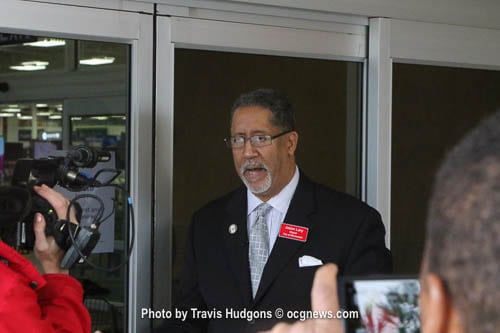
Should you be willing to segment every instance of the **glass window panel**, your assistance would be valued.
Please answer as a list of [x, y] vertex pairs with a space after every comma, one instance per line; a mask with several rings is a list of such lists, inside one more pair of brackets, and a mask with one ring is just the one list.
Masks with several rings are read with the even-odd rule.
[[483, 118], [500, 108], [500, 71], [495, 71], [402, 64], [393, 64], [392, 143], [391, 207], [391, 247], [393, 254], [396, 273], [418, 273], [423, 247], [427, 206], [435, 173], [446, 152], [458, 142], [463, 135]]
[[[118, 149], [118, 153], [125, 153], [118, 147], [124, 147], [126, 142], [125, 131], [126, 133], [126, 116], [122, 115], [111, 115], [99, 114], [101, 115], [85, 116], [70, 116], [71, 135], [70, 142], [72, 146], [81, 145], [85, 145], [102, 149], [110, 150], [114, 150]], [[124, 168], [124, 164], [122, 162], [119, 168]]]
[[358, 63], [324, 60], [206, 51], [177, 49], [175, 53], [174, 142], [173, 226], [174, 246], [174, 283], [173, 294], [175, 298], [187, 231], [193, 212], [204, 204], [241, 185], [234, 169], [231, 152], [225, 145], [223, 139], [229, 134], [230, 120], [229, 110], [236, 97], [244, 92], [259, 88], [273, 88], [283, 91], [289, 95], [296, 112], [296, 121], [299, 138], [297, 157], [298, 166], [311, 178], [338, 190], [359, 194], [359, 163], [360, 95], [362, 65]]
[[46, 37], [41, 37], [0, 33], [0, 74], [13, 73], [24, 73], [21, 75], [30, 75], [26, 73], [59, 70], [65, 70], [67, 59], [66, 55], [68, 48], [73, 48], [72, 41]]
[[82, 69], [87, 68], [91, 68], [100, 65], [100, 67], [105, 66], [125, 65], [128, 61], [128, 55], [127, 46], [114, 43], [110, 43], [87, 41], [78, 41], [78, 68]]
[[[0, 33], [0, 83], [12, 88], [11, 80], [15, 80], [15, 98], [11, 97], [7, 88], [6, 94], [0, 93], [0, 186], [9, 185], [16, 161], [23, 157], [35, 158], [50, 155], [57, 149], [67, 149], [72, 145], [82, 144], [112, 152], [115, 157], [115, 167], [124, 171], [114, 182], [127, 187], [128, 179], [129, 88], [128, 79], [130, 70], [129, 59], [129, 46], [121, 44], [64, 40], [64, 45], [45, 47], [23, 45], [28, 41], [51, 40], [53, 39], [19, 35], [13, 36]], [[93, 318], [93, 331], [99, 329], [103, 331], [126, 332], [127, 277], [126, 266], [113, 272], [98, 270], [85, 263], [77, 264], [70, 273], [81, 281], [88, 299], [87, 304]], [[125, 260], [128, 235], [128, 215], [126, 211], [126, 194], [112, 188], [110, 196], [114, 198], [114, 219], [108, 219], [105, 223], [111, 226], [114, 237], [111, 241], [111, 252], [90, 255], [89, 260], [96, 265], [107, 268], [116, 266]], [[92, 65], [95, 75], [90, 76], [74, 70], [77, 55], [111, 55], [117, 60], [111, 65]], [[11, 71], [8, 66], [28, 59], [41, 59], [51, 63], [45, 70], [33, 71]], [[35, 77], [38, 82], [44, 82], [43, 78], [52, 68], [60, 71], [50, 73], [50, 94], [59, 98], [44, 101], [36, 97], [47, 88], [32, 84]], [[106, 315], [96, 310], [96, 306], [106, 302]], [[74, 45], [82, 45], [81, 53]], [[31, 252], [29, 258], [35, 260]], [[104, 75], [107, 80], [100, 80]], [[11, 43], [4, 42], [10, 38]], [[67, 96], [70, 90], [71, 98]]]

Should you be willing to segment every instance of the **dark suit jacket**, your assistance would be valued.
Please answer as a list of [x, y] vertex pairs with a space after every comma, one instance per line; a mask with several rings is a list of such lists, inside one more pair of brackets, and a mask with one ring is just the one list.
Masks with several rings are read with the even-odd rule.
[[[165, 324], [166, 332], [200, 331], [233, 333], [268, 329], [278, 321], [274, 311], [279, 307], [286, 312], [310, 310], [310, 292], [315, 271], [320, 266], [308, 267], [299, 267], [298, 258], [307, 255], [320, 259], [325, 263], [337, 263], [340, 275], [362, 275], [374, 273], [389, 273], [392, 268], [391, 254], [384, 244], [385, 230], [377, 211], [349, 195], [337, 192], [309, 180], [302, 174], [283, 223], [292, 224], [309, 228], [309, 234], [305, 242], [278, 237], [267, 261], [255, 299], [252, 299], [248, 257], [247, 216], [247, 201], [246, 188], [241, 188], [206, 205], [194, 214], [187, 249], [186, 260], [181, 282], [181, 301], [176, 308], [213, 310], [214, 315], [223, 318], [206, 320], [194, 318], [190, 323]], [[228, 320], [226, 309], [238, 311], [229, 316], [242, 316], [242, 310], [246, 310], [242, 320]], [[272, 317], [264, 320], [249, 318], [250, 313], [268, 318], [270, 312]], [[237, 231], [231, 235], [228, 227], [236, 223]]]

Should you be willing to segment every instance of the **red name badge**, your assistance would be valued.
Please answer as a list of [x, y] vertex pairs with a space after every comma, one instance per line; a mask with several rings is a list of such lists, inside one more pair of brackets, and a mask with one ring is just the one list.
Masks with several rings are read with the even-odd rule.
[[279, 237], [305, 242], [307, 239], [308, 232], [308, 228], [306, 227], [283, 223], [280, 228]]

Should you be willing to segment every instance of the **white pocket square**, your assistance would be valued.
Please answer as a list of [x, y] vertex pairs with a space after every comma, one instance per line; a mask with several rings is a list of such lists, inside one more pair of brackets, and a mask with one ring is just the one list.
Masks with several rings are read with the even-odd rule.
[[318, 266], [323, 264], [323, 262], [321, 260], [311, 256], [305, 255], [301, 257], [299, 257], [298, 261], [299, 267], [305, 267]]

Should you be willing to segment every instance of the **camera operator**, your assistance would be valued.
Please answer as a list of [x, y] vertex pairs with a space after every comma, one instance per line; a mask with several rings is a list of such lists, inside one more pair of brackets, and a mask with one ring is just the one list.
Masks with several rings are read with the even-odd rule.
[[[34, 265], [8, 245], [0, 240], [0, 332], [69, 332], [76, 333], [81, 332], [90, 333], [91, 325], [89, 313], [83, 304], [83, 290], [81, 285], [77, 280], [70, 276], [68, 270], [60, 268], [60, 264], [65, 252], [59, 248], [53, 237], [47, 237], [45, 233], [46, 222], [42, 214], [36, 213], [34, 224], [35, 242], [34, 249], [35, 255], [41, 266], [42, 274], [39, 273]], [[35, 192], [49, 202], [54, 209], [59, 219], [65, 219], [69, 203], [63, 196], [46, 185], [34, 187]], [[77, 223], [75, 216], [72, 212], [69, 217], [71, 222]]]

